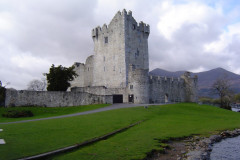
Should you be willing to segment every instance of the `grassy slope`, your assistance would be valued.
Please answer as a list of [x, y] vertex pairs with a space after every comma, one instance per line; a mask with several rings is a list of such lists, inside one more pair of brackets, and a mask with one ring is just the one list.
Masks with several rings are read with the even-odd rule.
[[[144, 117], [146, 113], [142, 112], [140, 108], [136, 108], [126, 113], [126, 109], [115, 110], [93, 114], [79, 116], [66, 118], [40, 121], [16, 124], [0, 124], [0, 126], [4, 131], [0, 133], [0, 137], [5, 139], [6, 143], [5, 145], [0, 145], [0, 158], [5, 160], [10, 159], [14, 159], [19, 158], [24, 156], [28, 156], [57, 149], [85, 141], [85, 140], [102, 135], [123, 127], [140, 120]], [[131, 116], [134, 112], [137, 115]], [[119, 118], [123, 116], [125, 118]]]
[[[95, 104], [93, 105], [87, 105], [71, 107], [14, 107], [6, 108], [0, 107], [0, 122], [7, 122], [18, 121], [22, 120], [33, 119], [49, 117], [63, 115], [69, 114], [86, 111], [100, 108], [105, 107], [110, 105], [108, 104]], [[2, 114], [9, 110], [30, 110], [33, 112], [34, 116], [35, 117], [17, 118], [10, 118], [2, 117]]]
[[122, 127], [142, 119], [147, 119], [146, 121], [124, 132], [114, 136], [108, 139], [95, 144], [67, 154], [54, 157], [57, 159], [140, 159], [145, 157], [147, 152], [149, 152], [153, 149], [159, 149], [159, 139], [166, 139], [170, 137], [177, 137], [188, 136], [192, 134], [209, 134], [214, 131], [219, 130], [238, 128], [240, 127], [240, 117], [239, 113], [229, 111], [209, 106], [190, 104], [173, 104], [175, 105], [153, 106], [147, 109], [141, 107], [108, 111], [94, 114], [68, 118], [18, 124], [4, 125], [0, 125], [4, 130], [1, 134], [1, 138], [5, 139], [8, 144], [0, 146], [0, 154], [3, 159], [15, 159], [24, 156], [34, 154], [59, 148], [84, 141], [84, 140], [104, 134]]
[[95, 144], [65, 155], [56, 157], [56, 159], [124, 159], [141, 159], [145, 157], [147, 152], [149, 152], [153, 149], [159, 149], [159, 139], [166, 139], [170, 137], [179, 137], [188, 136], [192, 134], [203, 134], [205, 135], [217, 130], [232, 129], [240, 126], [240, 117], [239, 113], [236, 113], [217, 108], [206, 106], [201, 106], [185, 104], [179, 105], [171, 105], [159, 107], [152, 107], [149, 109], [151, 113], [151, 118], [147, 121], [131, 129], [126, 132], [119, 134], [109, 139]]

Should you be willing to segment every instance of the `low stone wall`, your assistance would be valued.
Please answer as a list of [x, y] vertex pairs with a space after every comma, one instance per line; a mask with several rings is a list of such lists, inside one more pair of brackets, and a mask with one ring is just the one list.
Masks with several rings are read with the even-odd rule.
[[6, 90], [5, 107], [20, 106], [34, 106], [53, 107], [57, 107], [74, 106], [83, 105], [94, 104], [98, 104], [107, 103], [112, 104], [112, 96], [110, 95], [96, 95], [88, 93], [82, 92], [73, 92], [53, 91], [30, 91], [22, 90], [18, 91], [14, 90]]

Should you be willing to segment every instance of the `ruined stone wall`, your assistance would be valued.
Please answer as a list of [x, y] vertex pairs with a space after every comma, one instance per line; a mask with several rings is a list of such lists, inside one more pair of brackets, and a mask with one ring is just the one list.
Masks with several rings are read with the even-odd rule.
[[180, 78], [174, 78], [155, 76], [150, 76], [149, 79], [149, 97], [150, 103], [159, 103], [178, 102], [183, 102], [185, 101], [185, 97], [184, 80]]
[[23, 90], [19, 91], [11, 90], [7, 90], [6, 93], [5, 105], [6, 107], [17, 106], [33, 106], [52, 107], [56, 107], [75, 106], [93, 104], [98, 104], [107, 103], [111, 104], [112, 102], [112, 96], [104, 95], [104, 96], [92, 94], [84, 92], [71, 92], [51, 91], [29, 91]]
[[84, 71], [84, 86], [91, 86], [93, 85], [94, 75], [93, 76], [94, 72], [94, 66], [93, 68], [94, 63], [94, 60], [95, 56], [91, 55], [92, 56], [89, 56], [86, 60]]
[[198, 78], [197, 76], [191, 77], [191, 76], [190, 72], [186, 72], [181, 76], [182, 80], [183, 78], [185, 82], [185, 95], [186, 93], [185, 101], [187, 102], [197, 102], [198, 100]]
[[75, 78], [74, 77], [74, 81], [70, 81], [71, 87], [83, 87], [84, 85], [85, 69], [85, 65], [82, 63], [76, 63], [78, 62], [74, 63], [74, 68], [75, 66], [74, 70], [78, 76]]
[[156, 103], [177, 102], [197, 102], [198, 100], [198, 79], [195, 75], [195, 77], [191, 77], [190, 73], [186, 72], [185, 74], [178, 78], [174, 78], [155, 76], [150, 76], [149, 79], [149, 91], [150, 102], [152, 103]]

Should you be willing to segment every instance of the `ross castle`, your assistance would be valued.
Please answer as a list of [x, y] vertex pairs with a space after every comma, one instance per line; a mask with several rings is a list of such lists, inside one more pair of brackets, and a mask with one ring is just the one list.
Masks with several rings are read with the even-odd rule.
[[123, 12], [118, 12], [114, 17], [108, 26], [98, 27], [92, 30], [92, 36], [94, 43], [94, 50], [95, 54], [88, 57], [85, 63], [74, 63], [76, 73], [80, 75], [72, 81], [71, 84], [70, 92], [58, 91], [48, 91], [6, 90], [5, 107], [18, 106], [37, 106], [54, 107], [75, 106], [100, 103], [157, 103], [180, 102], [197, 102], [197, 77], [190, 77], [190, 73], [188, 72], [178, 78], [154, 76], [149, 76], [149, 64], [148, 43], [148, 39], [150, 32], [150, 26], [143, 23], [144, 22], [137, 23], [133, 17], [131, 10], [127, 13], [124, 9]]
[[85, 64], [76, 62], [74, 65], [76, 73], [80, 75], [71, 82], [71, 92], [84, 92], [99, 95], [111, 95], [113, 103], [123, 103], [127, 102], [138, 103], [155, 103], [178, 102], [197, 102], [197, 77], [190, 77], [190, 74], [187, 72], [180, 77], [176, 78], [169, 77], [149, 76], [149, 64], [148, 39], [150, 32], [150, 26], [142, 22], [139, 23], [133, 18], [131, 10], [127, 13], [124, 9], [121, 13], [120, 10], [113, 18], [109, 25], [104, 24], [103, 27], [97, 27], [92, 30], [92, 37], [94, 44], [94, 50], [95, 54], [88, 57]]

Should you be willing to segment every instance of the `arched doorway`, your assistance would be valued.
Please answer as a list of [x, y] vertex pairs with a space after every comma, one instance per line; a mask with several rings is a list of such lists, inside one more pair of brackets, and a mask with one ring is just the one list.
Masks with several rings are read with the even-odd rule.
[[169, 98], [168, 94], [166, 92], [165, 97], [165, 103], [168, 103], [169, 102], [168, 98]]
[[129, 104], [130, 103], [134, 103], [134, 95], [132, 94], [130, 95], [128, 95]]

